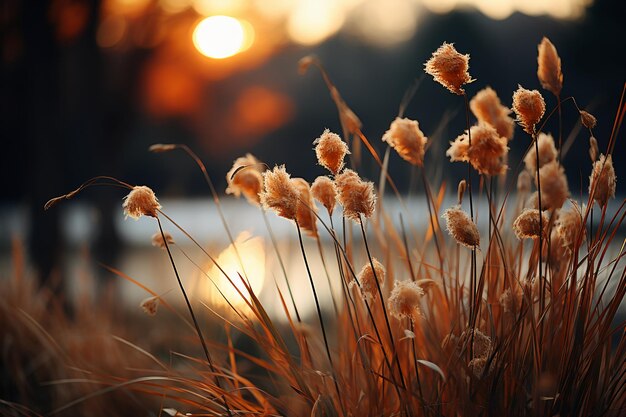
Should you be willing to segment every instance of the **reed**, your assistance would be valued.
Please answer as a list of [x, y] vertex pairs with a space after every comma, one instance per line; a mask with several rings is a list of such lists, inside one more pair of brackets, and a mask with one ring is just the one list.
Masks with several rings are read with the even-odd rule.
[[[267, 167], [250, 154], [236, 160], [228, 176], [228, 192], [293, 223], [300, 249], [298, 262], [304, 262], [319, 325], [312, 326], [299, 312], [288, 283], [300, 278], [287, 275], [278, 245], [273, 241], [289, 291], [292, 310], [277, 286], [275, 295], [289, 325], [283, 326], [271, 317], [248, 281], [261, 271], [243, 271], [230, 277], [188, 231], [183, 232], [221, 272], [237, 290], [243, 304], [228, 303], [229, 315], [222, 315], [207, 305], [207, 312], [194, 309], [181, 283], [170, 247], [174, 243], [161, 227], [161, 218], [179, 227], [163, 210], [149, 187], [136, 187], [108, 177], [97, 177], [70, 193], [50, 200], [46, 209], [97, 183], [131, 190], [123, 206], [128, 217], [156, 217], [160, 232], [154, 244], [166, 250], [192, 319], [155, 309], [165, 298], [153, 292], [142, 306], [150, 314], [173, 314], [195, 331], [204, 356], [174, 353], [178, 367], [145, 352], [159, 366], [152, 370], [147, 366], [139, 375], [120, 375], [114, 380], [95, 373], [89, 380], [101, 385], [53, 411], [67, 411], [96, 396], [121, 391], [160, 399], [161, 406], [153, 411], [172, 415], [359, 416], [570, 415], [619, 416], [626, 410], [626, 331], [618, 313], [626, 294], [623, 235], [626, 201], [618, 202], [616, 210], [608, 207], [615, 194], [614, 146], [626, 106], [623, 94], [614, 129], [602, 154], [592, 132], [597, 122], [594, 116], [579, 109], [572, 97], [560, 101], [563, 75], [556, 48], [545, 37], [539, 46], [538, 82], [557, 97], [557, 105], [548, 111], [540, 91], [520, 88], [513, 94], [512, 107], [518, 122], [531, 140], [521, 161], [509, 160], [508, 149], [513, 146], [514, 122], [493, 89], [485, 87], [470, 100], [466, 90], [473, 80], [469, 74], [469, 56], [458, 53], [452, 44], [444, 43], [425, 65], [425, 71], [452, 93], [463, 96], [466, 107], [465, 128], [446, 152], [451, 160], [469, 164], [467, 178], [455, 178], [458, 206], [442, 208], [445, 184], [432, 184], [423, 171], [430, 164], [443, 163], [444, 155], [431, 155], [423, 125], [401, 114], [381, 139], [389, 146], [383, 159], [363, 133], [361, 122], [347, 105], [317, 58], [308, 57], [300, 61], [301, 72], [313, 65], [320, 69], [339, 113], [345, 137], [326, 131], [314, 142], [317, 162], [330, 172], [312, 182], [292, 177], [285, 166]], [[572, 201], [557, 143], [543, 128], [548, 118], [571, 102], [590, 134], [589, 186], [585, 201]], [[410, 212], [387, 170], [389, 163], [417, 166], [423, 178], [428, 213]], [[306, 239], [315, 239], [328, 281], [338, 278], [341, 294], [330, 309], [321, 297]], [[206, 339], [198, 314], [209, 312], [223, 327], [222, 339]], [[378, 187], [357, 169], [362, 158], [371, 158], [380, 181]], [[385, 199], [400, 199], [400, 227], [394, 223]], [[251, 340], [261, 353], [256, 354], [237, 348], [234, 338]], [[331, 240], [335, 263], [326, 262], [320, 237]], [[598, 226], [592, 228], [592, 209], [601, 211]], [[488, 213], [480, 212], [474, 201], [487, 200]], [[415, 225], [415, 216], [429, 216], [426, 226]], [[58, 355], [68, 365], [75, 360], [68, 351]], [[441, 215], [451, 236], [446, 238], [438, 223]], [[363, 143], [370, 154], [358, 154], [354, 143]], [[392, 185], [393, 197], [381, 195], [386, 183]], [[175, 150], [175, 145], [157, 145], [153, 151]], [[342, 222], [336, 229], [332, 214], [341, 212]], [[219, 197], [203, 170], [218, 205]], [[56, 347], [53, 333], [46, 345]], [[257, 369], [258, 379], [246, 372]], [[326, 210], [321, 216], [316, 201]]]

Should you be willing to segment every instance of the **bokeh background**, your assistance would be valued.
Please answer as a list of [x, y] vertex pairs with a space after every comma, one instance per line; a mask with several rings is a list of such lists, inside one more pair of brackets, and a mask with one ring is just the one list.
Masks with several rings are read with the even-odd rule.
[[[117, 190], [92, 190], [81, 196], [79, 205], [58, 206], [44, 214], [43, 204], [51, 197], [67, 192], [94, 175], [111, 175], [130, 183], [151, 185], [161, 199], [191, 202], [208, 198], [208, 190], [196, 166], [184, 154], [154, 155], [146, 150], [153, 143], [185, 143], [198, 152], [220, 192], [226, 188], [225, 175], [235, 158], [249, 151], [271, 166], [285, 163], [292, 174], [312, 180], [323, 172], [314, 159], [311, 142], [326, 128], [341, 132], [336, 110], [318, 70], [298, 75], [297, 60], [313, 52], [321, 59], [345, 100], [363, 122], [363, 131], [379, 151], [385, 150], [380, 138], [397, 113], [403, 95], [413, 84], [419, 87], [405, 114], [418, 120], [425, 134], [437, 138], [425, 161], [432, 182], [459, 181], [464, 167], [445, 161], [446, 144], [460, 134], [465, 127], [463, 102], [423, 75], [423, 64], [443, 41], [454, 42], [459, 51], [471, 54], [470, 73], [477, 80], [467, 88], [470, 96], [487, 85], [493, 87], [507, 106], [518, 83], [527, 88], [540, 88], [536, 75], [537, 45], [545, 35], [555, 44], [562, 59], [564, 76], [563, 97], [574, 95], [579, 105], [597, 116], [599, 123], [595, 133], [602, 150], [606, 149], [626, 76], [624, 45], [626, 13], [621, 1], [581, 0], [30, 0], [4, 0], [0, 6], [1, 44], [0, 132], [3, 146], [0, 153], [3, 185], [0, 195], [0, 240], [3, 267], [7, 264], [12, 240], [24, 241], [31, 266], [43, 279], [58, 271], [68, 248], [80, 246], [101, 262], [116, 266], [120, 251], [134, 239], [120, 227], [121, 196]], [[582, 195], [589, 174], [588, 135], [577, 130], [578, 117], [571, 103], [564, 106], [564, 136], [579, 132], [564, 161], [573, 197]], [[408, 166], [398, 162], [389, 168], [403, 191], [412, 187]], [[624, 164], [619, 162], [625, 150], [622, 131], [615, 150], [619, 195], [623, 195]], [[512, 161], [518, 161], [529, 140], [518, 128], [510, 152]], [[219, 15], [233, 18], [215, 26], [198, 27], [206, 18]], [[365, 157], [363, 173], [375, 181], [376, 167]], [[558, 121], [554, 117], [545, 129], [557, 134]], [[544, 91], [549, 110], [555, 106], [555, 98]], [[219, 53], [232, 56], [220, 58], [205, 56]]]

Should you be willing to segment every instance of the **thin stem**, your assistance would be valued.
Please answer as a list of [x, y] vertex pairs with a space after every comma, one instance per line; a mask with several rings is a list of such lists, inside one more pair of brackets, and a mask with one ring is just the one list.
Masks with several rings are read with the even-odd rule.
[[[99, 186], [106, 185], [132, 190], [133, 186], [117, 179], [113, 177], [107, 176], [96, 176], [86, 181], [82, 184], [76, 189], [68, 193], [51, 199], [46, 202], [44, 206], [44, 210], [48, 210], [62, 200], [66, 200], [72, 198], [85, 189], [91, 186]], [[98, 182], [101, 180], [112, 181], [110, 182]]]
[[359, 213], [359, 222], [370, 266], [374, 275], [376, 285], [380, 299], [386, 326], [389, 334], [391, 343], [393, 356], [398, 368], [401, 383], [403, 388], [406, 388], [405, 380], [399, 361], [399, 359], [397, 354], [395, 342], [384, 300], [378, 277], [377, 278], [376, 270], [373, 264], [373, 260], [370, 251], [361, 215]]
[[[357, 133], [373, 157], [378, 166], [381, 168], [381, 179], [383, 174], [393, 191], [402, 207], [406, 212], [410, 212], [410, 211], [391, 176], [387, 170], [384, 163], [380, 158], [378, 154], [362, 131], [358, 130]], [[409, 228], [412, 232], [417, 241], [417, 233], [413, 224], [409, 221]]]
[[322, 333], [325, 348], [332, 372], [334, 385], [338, 396], [338, 401], [344, 415], [346, 415], [343, 405], [341, 394], [338, 385], [331, 353], [330, 352], [327, 336], [321, 310], [317, 293], [307, 258], [303, 243], [302, 235], [300, 229], [297, 219], [295, 219], [295, 225], [297, 230], [299, 243], [310, 283], [313, 294]]
[[243, 262], [229, 227], [222, 210], [218, 194], [203, 162], [191, 148], [184, 144], [178, 144], [175, 146], [183, 150], [194, 160], [201, 170], [206, 181], [209, 187], [216, 207], [221, 221], [228, 236], [229, 240], [232, 245], [238, 261], [242, 269], [243, 275], [248, 279]]
[[[356, 305], [349, 291], [348, 282], [343, 266], [343, 262], [341, 258], [341, 254], [338, 241], [337, 240], [333, 221], [331, 212], [329, 215], [331, 227], [330, 233], [333, 240], [336, 259], [342, 285], [342, 289], [346, 304], [346, 308], [350, 317], [350, 322], [354, 331], [355, 341], [358, 341], [357, 330], [358, 328], [358, 334], [362, 334]], [[353, 321], [352, 310], [354, 310], [354, 316], [355, 320]], [[354, 322], [356, 320], [356, 329]], [[349, 307], [352, 306], [352, 309]]]
[[411, 275], [411, 280], [414, 281], [416, 280], [416, 276], [414, 270], [411, 260], [410, 250], [409, 247], [406, 232], [404, 225], [402, 214], [400, 212], [399, 216], [400, 224], [401, 225], [402, 237], [406, 255], [407, 259], [408, 268]]
[[239, 288], [232, 280], [229, 276], [227, 272], [223, 269], [214, 257], [208, 253], [206, 249], [190, 234], [169, 216], [161, 210], [159, 208], [158, 212], [162, 215], [169, 221], [179, 230], [205, 255], [210, 259], [213, 264], [217, 267], [220, 272], [228, 281], [250, 308], [253, 309], [253, 307], [247, 299], [243, 294]]
[[[424, 170], [420, 168], [420, 171], [427, 197], [427, 205], [429, 213], [429, 219], [439, 261], [442, 278], [443, 289], [445, 297], [447, 303], [449, 302], [446, 282], [444, 274], [444, 265], [442, 253], [440, 246], [439, 241], [437, 234], [437, 230], [439, 230], [437, 215], [433, 216], [433, 210], [436, 210], [435, 204], [432, 195]], [[437, 220], [437, 225], [435, 225], [434, 219]], [[431, 209], [431, 202], [433, 206]]]
[[415, 369], [419, 395], [420, 395], [420, 402], [423, 410], [424, 416], [428, 415], [425, 403], [424, 404], [424, 399], [420, 376], [419, 372], [419, 368], [416, 351], [415, 334], [415, 330], [413, 320], [410, 318], [408, 318], [411, 330], [413, 333], [413, 337], [411, 338], [412, 344], [412, 349], [414, 364]]
[[[477, 271], [476, 258], [476, 249], [475, 246], [472, 250], [471, 263], [471, 272], [470, 307], [470, 320], [473, 321], [474, 312], [473, 310], [473, 306], [475, 302], [476, 278]], [[473, 197], [471, 175], [472, 166], [468, 162], [468, 178], [467, 183], [470, 208], [470, 217], [474, 222]], [[471, 149], [471, 143], [470, 112], [467, 94], [464, 91], [463, 95], [465, 104], [466, 121], [466, 125], [468, 137], [468, 145]]]
[[326, 277], [330, 295], [332, 302], [335, 314], [338, 315], [339, 313], [339, 309], [333, 293], [333, 289], [329, 272], [326, 263], [322, 245], [321, 240], [318, 233], [315, 237], [316, 242], [321, 261]]
[[492, 252], [491, 253], [492, 245], [492, 227], [493, 219], [492, 208], [492, 204], [494, 197], [494, 193], [493, 189], [494, 185], [494, 177], [491, 175], [486, 183], [487, 190], [486, 194], [489, 196], [488, 201], [489, 218], [488, 225], [488, 247], [486, 257], [487, 261], [486, 274], [489, 280], [491, 270]]
[[261, 207], [262, 216], [270, 237], [271, 242], [274, 249], [280, 265], [288, 291], [289, 296], [298, 322], [301, 322], [301, 318], [298, 311], [293, 294], [287, 275], [285, 267], [282, 258], [279, 251], [277, 242], [269, 221], [268, 222], [266, 211]]
[[411, 101], [415, 95], [421, 83], [424, 78], [424, 74], [414, 80], [410, 86], [405, 92], [400, 104], [399, 107], [398, 117], [400, 118], [404, 117], [405, 111]]
[[[326, 229], [333, 240], [338, 251], [341, 255], [351, 278], [361, 288], [355, 272], [352, 266], [350, 258], [346, 250], [341, 245], [334, 231], [334, 225], [332, 230], [324, 223], [317, 213], [313, 214], [320, 220], [320, 224]], [[365, 306], [377, 339], [380, 345], [383, 355], [386, 364], [391, 373], [391, 378], [399, 399], [401, 399], [401, 396], [398, 385], [395, 380], [396, 375], [392, 372], [392, 368], [375, 320], [368, 302], [364, 300]], [[358, 316], [356, 310], [356, 306], [350, 296], [351, 303], [355, 308], [355, 314], [357, 318], [357, 326], [358, 324]], [[345, 216], [342, 219], [344, 230], [344, 240], [346, 234], [345, 225], [346, 221]], [[331, 226], [332, 224], [332, 217], [331, 219]], [[346, 282], [348, 279], [346, 276]]]
[[541, 259], [543, 236], [543, 226], [542, 205], [541, 190], [539, 169], [540, 169], [539, 151], [537, 138], [536, 133], [532, 135], [534, 142], [535, 146], [536, 158], [536, 175], [538, 198], [539, 222], [539, 226], [540, 231], [538, 240], [539, 244], [538, 269], [538, 275], [539, 283], [541, 284], [542, 271], [541, 264]]
[[[208, 350], [206, 343], [192, 307], [179, 275], [163, 230], [159, 217], [156, 217], [160, 232], [172, 266], [180, 288], [194, 325], [194, 326], [199, 338], [210, 368], [214, 375], [216, 385], [221, 390], [223, 390], [214, 365]], [[221, 395], [226, 410], [229, 416], [232, 416], [228, 403], [224, 395]]]
[[[474, 221], [473, 200], [472, 193], [471, 170], [471, 164], [468, 163], [468, 179], [467, 184], [469, 197], [470, 207], [470, 216], [473, 222]], [[463, 93], [464, 98], [466, 110], [466, 125], [468, 136], [468, 145], [471, 149], [471, 130], [470, 126], [469, 105], [468, 98], [466, 93]]]
[[[391, 380], [398, 397], [398, 401], [402, 401], [402, 396], [392, 367], [385, 347], [373, 314], [368, 301], [364, 299], [364, 303], [376, 337], [381, 349], [385, 363], [390, 372]], [[336, 245], [336, 248], [342, 256], [351, 278], [353, 279], [360, 289], [361, 287], [346, 251], [341, 245], [334, 233], [330, 233]], [[357, 319], [357, 327], [359, 323], [356, 306], [351, 296], [349, 297], [355, 309], [355, 316]], [[345, 236], [345, 226], [346, 220], [343, 216], [344, 238]], [[383, 376], [383, 385], [385, 380]], [[321, 223], [326, 227], [323, 222]]]
[[559, 134], [559, 161], [561, 164], [562, 158], [562, 110], [561, 105], [560, 94], [558, 94], [557, 96], [556, 94], [558, 112]]

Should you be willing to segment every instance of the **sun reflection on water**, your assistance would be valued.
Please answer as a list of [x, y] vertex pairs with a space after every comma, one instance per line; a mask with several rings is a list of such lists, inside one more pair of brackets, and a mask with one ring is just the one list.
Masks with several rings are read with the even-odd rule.
[[235, 246], [230, 245], [220, 253], [216, 259], [217, 263], [231, 279], [232, 285], [216, 265], [211, 262], [203, 269], [215, 284], [211, 283], [205, 274], [200, 274], [196, 283], [195, 298], [205, 301], [214, 306], [228, 306], [225, 298], [234, 306], [240, 308], [246, 304], [239, 291], [249, 299], [248, 292], [241, 278], [246, 279], [256, 296], [261, 292], [265, 278], [265, 245], [262, 237], [254, 236], [247, 230], [239, 234], [235, 240]]

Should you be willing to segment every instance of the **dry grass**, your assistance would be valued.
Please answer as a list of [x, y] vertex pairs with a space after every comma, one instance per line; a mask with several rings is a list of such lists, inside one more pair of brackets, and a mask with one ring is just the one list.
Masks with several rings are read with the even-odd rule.
[[142, 340], [134, 338], [141, 327], [140, 323], [125, 325], [112, 288], [100, 295], [98, 303], [93, 301], [86, 290], [94, 286], [88, 274], [83, 275], [81, 285], [83, 289], [72, 311], [62, 299], [49, 288], [40, 288], [24, 263], [21, 243], [13, 242], [13, 275], [0, 279], [0, 320], [1, 346], [0, 373], [2, 377], [2, 394], [0, 400], [0, 414], [4, 416], [26, 416], [45, 415], [52, 410], [63, 408], [78, 398], [85, 399], [66, 411], [60, 411], [57, 415], [66, 416], [84, 415], [97, 416], [111, 416], [111, 410], [125, 410], [132, 414], [143, 414], [158, 407], [158, 400], [139, 396], [130, 391], [117, 390], [106, 396], [92, 394], [99, 389], [116, 385], [154, 368], [152, 360], [130, 341], [146, 346], [149, 336]]
[[[614, 130], [599, 161], [587, 167], [596, 179], [585, 199], [561, 216], [560, 205], [551, 203], [541, 215], [526, 198], [534, 177], [539, 212], [552, 195], [542, 196], [540, 166], [542, 149], [536, 143], [546, 121], [540, 92], [520, 89], [516, 100], [518, 120], [529, 136], [518, 139], [515, 146], [535, 147], [535, 162], [526, 173], [516, 202], [510, 195], [523, 163], [510, 160], [509, 180], [498, 189], [488, 171], [473, 171], [469, 156], [466, 197], [463, 221], [489, 231], [481, 237], [473, 227], [469, 243], [444, 236], [440, 223], [445, 185], [439, 185], [434, 193], [420, 166], [428, 209], [429, 227], [422, 230], [413, 223], [414, 213], [404, 211], [400, 228], [395, 226], [381, 198], [375, 199], [373, 185], [349, 169], [339, 173], [344, 161], [332, 161], [330, 181], [337, 175], [338, 201], [345, 205], [341, 225], [313, 209], [310, 197], [301, 198], [283, 167], [265, 173], [266, 188], [260, 201], [294, 223], [317, 311], [317, 321], [304, 322], [293, 298], [289, 281], [301, 278], [283, 274], [289, 293], [275, 292], [289, 324], [286, 329], [273, 321], [246, 279], [259, 271], [243, 271], [232, 277], [217, 265], [230, 283], [243, 282], [244, 307], [231, 306], [218, 317], [224, 328], [222, 336], [206, 339], [189, 303], [190, 321], [180, 315], [180, 320], [195, 332], [206, 353], [193, 356], [178, 354], [174, 366], [153, 357], [160, 370], [116, 375], [117, 386], [106, 372], [94, 372], [94, 368], [126, 362], [116, 355], [101, 355], [82, 366], [93, 373], [89, 379], [125, 392], [152, 394], [161, 401], [164, 413], [204, 415], [369, 416], [554, 415], [619, 416], [626, 410], [626, 340], [623, 322], [617, 322], [617, 314], [626, 292], [624, 244], [616, 241], [626, 214], [625, 201], [619, 202], [617, 211], [607, 213], [607, 201], [615, 191], [601, 182], [615, 173], [609, 170], [617, 132], [626, 111], [626, 104], [622, 98]], [[322, 313], [298, 221], [304, 207], [310, 207], [317, 223], [314, 236], [326, 270], [334, 268], [341, 287], [341, 298], [333, 301], [333, 315]], [[318, 60], [308, 57], [300, 66], [316, 65], [322, 72], [338, 110], [347, 142], [349, 137], [366, 147], [380, 168], [379, 194], [388, 184], [406, 207], [386, 169], [389, 163], [407, 163], [389, 154], [382, 160], [361, 129], [361, 123], [342, 98]], [[483, 142], [472, 140], [468, 97], [461, 86], [472, 80], [466, 68], [470, 56], [458, 54], [450, 45], [443, 44], [455, 60], [447, 67], [443, 54], [434, 78], [453, 92], [463, 96], [466, 106], [466, 150], [470, 156]], [[30, 328], [39, 328], [42, 321], [52, 336], [42, 344], [52, 351], [60, 342], [54, 328], [64, 321], [62, 315], [45, 317], [42, 312], [22, 317]], [[532, 215], [528, 220], [535, 239], [519, 240], [514, 236], [512, 219]], [[219, 198], [201, 161], [185, 145], [162, 145], [157, 151], [185, 150], [201, 168], [220, 211]], [[77, 385], [85, 392], [63, 409], [78, 410], [82, 399], [106, 393], [92, 385]], [[29, 301], [12, 292], [11, 305], [1, 317], [18, 316]], [[256, 346], [257, 352], [237, 348], [233, 341], [235, 336]], [[473, 199], [488, 199], [489, 213], [479, 213]], [[69, 352], [57, 358], [69, 365], [83, 357]], [[159, 207], [150, 215], [179, 226]], [[182, 231], [213, 263], [217, 261], [186, 231]], [[493, 127], [501, 154], [510, 138], [498, 135]], [[164, 235], [162, 240], [178, 277], [169, 242]], [[322, 248], [320, 234], [331, 238], [332, 248]], [[36, 357], [36, 352], [22, 352], [22, 361]], [[352, 143], [352, 162], [362, 158]], [[576, 101], [569, 97], [556, 105], [560, 115], [562, 104]], [[110, 180], [102, 177], [79, 188]], [[542, 77], [549, 77], [550, 66], [542, 69]], [[218, 312], [206, 305], [208, 313], [217, 318]], [[592, 216], [601, 217], [597, 226], [592, 226]], [[228, 224], [224, 221], [225, 232], [233, 242]], [[229, 177], [246, 170], [238, 166]], [[48, 379], [62, 379], [66, 376], [53, 374]], [[74, 192], [51, 201], [74, 197]], [[500, 117], [508, 117], [508, 111], [499, 110]], [[15, 378], [26, 365], [18, 365]], [[560, 153], [549, 157], [560, 162]], [[559, 58], [550, 48], [552, 61]], [[550, 118], [556, 109], [547, 109]]]

